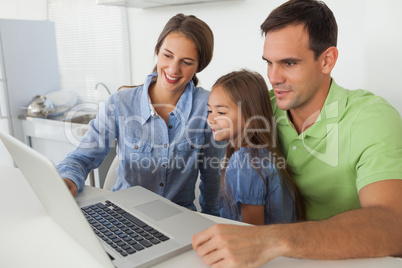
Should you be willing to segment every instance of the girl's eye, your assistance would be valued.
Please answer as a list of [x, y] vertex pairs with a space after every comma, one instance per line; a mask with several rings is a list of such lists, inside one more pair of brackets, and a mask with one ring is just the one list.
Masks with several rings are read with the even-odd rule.
[[208, 109], [207, 114], [211, 114], [213, 112], [209, 110]]
[[218, 114], [222, 115], [226, 115], [225, 114], [224, 112], [218, 112]]

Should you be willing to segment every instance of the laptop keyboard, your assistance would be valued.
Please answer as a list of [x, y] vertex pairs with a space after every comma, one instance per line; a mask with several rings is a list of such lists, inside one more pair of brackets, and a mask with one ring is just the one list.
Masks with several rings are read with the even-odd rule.
[[146, 224], [140, 220], [119, 207], [110, 201], [106, 201], [103, 203], [99, 203], [81, 208], [86, 218], [99, 238], [103, 240], [123, 256], [127, 256], [134, 253], [148, 248], [168, 240], [169, 238], [157, 230]]

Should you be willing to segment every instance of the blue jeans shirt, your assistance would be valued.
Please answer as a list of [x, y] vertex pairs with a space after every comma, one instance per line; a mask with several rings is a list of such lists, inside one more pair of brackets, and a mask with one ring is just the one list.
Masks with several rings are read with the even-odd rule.
[[220, 182], [218, 148], [207, 125], [207, 103], [210, 91], [194, 86], [192, 80], [188, 83], [174, 110], [169, 115], [169, 120], [167, 126], [163, 119], [156, 116], [151, 116], [148, 91], [152, 77], [158, 75], [154, 73], [147, 77], [144, 85], [131, 89], [121, 90], [110, 96], [105, 105], [101, 107], [96, 118], [90, 122], [90, 128], [80, 142], [79, 146], [66, 157], [57, 167], [62, 177], [70, 178], [77, 185], [79, 192], [83, 191], [85, 179], [90, 171], [98, 167], [109, 151], [112, 142], [117, 139], [117, 152], [120, 162], [117, 169], [118, 179], [111, 191], [115, 191], [138, 185], [148, 189], [182, 206], [196, 210], [193, 202], [195, 198], [195, 185], [200, 171], [200, 205], [204, 213], [219, 215], [218, 203], [219, 187]]
[[264, 206], [264, 212], [265, 224], [282, 223], [295, 222], [295, 208], [293, 199], [294, 193], [286, 185], [279, 174], [276, 165], [281, 165], [281, 163], [276, 163], [269, 151], [265, 149], [258, 149], [259, 154], [254, 157], [251, 153], [254, 149], [242, 147], [232, 155], [228, 163], [226, 170], [226, 182], [223, 190], [228, 192], [229, 200], [222, 196], [220, 206], [220, 216], [229, 219], [242, 221], [241, 209], [241, 205], [249, 205]]

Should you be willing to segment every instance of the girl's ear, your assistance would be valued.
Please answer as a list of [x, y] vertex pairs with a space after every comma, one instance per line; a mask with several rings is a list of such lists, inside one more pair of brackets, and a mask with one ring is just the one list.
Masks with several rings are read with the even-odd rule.
[[330, 74], [335, 65], [336, 62], [338, 57], [338, 52], [337, 48], [332, 46], [325, 50], [320, 57], [322, 62], [322, 73], [326, 74]]

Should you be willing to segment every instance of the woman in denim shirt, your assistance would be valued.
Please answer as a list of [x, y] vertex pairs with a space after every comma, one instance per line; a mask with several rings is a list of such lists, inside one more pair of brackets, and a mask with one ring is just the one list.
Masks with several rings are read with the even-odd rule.
[[80, 142], [78, 148], [71, 152], [57, 167], [73, 195], [83, 190], [85, 179], [90, 171], [98, 167], [108, 153], [112, 142], [116, 139], [119, 164], [117, 169], [118, 179], [111, 191], [115, 191], [138, 185], [142, 186], [180, 205], [195, 210], [194, 202], [195, 197], [194, 188], [200, 170], [200, 204], [203, 212], [218, 215], [219, 171], [219, 162], [217, 150], [210, 131], [207, 126], [207, 104], [209, 91], [196, 86], [198, 82], [196, 74], [204, 69], [212, 59], [213, 51], [213, 34], [208, 25], [194, 16], [179, 14], [169, 20], [159, 37], [155, 50], [158, 59], [154, 72], [148, 76], [142, 86], [125, 88], [111, 95], [99, 112], [96, 118], [90, 122], [90, 128]]

